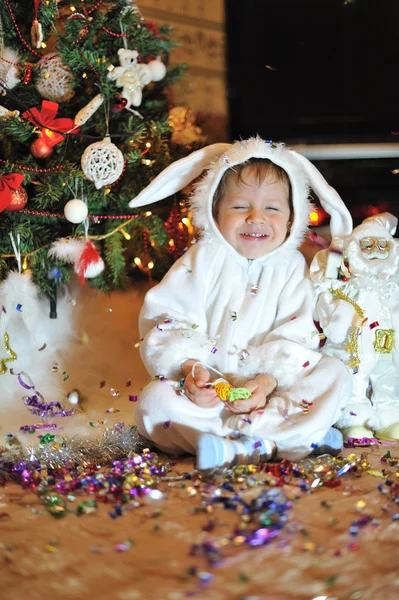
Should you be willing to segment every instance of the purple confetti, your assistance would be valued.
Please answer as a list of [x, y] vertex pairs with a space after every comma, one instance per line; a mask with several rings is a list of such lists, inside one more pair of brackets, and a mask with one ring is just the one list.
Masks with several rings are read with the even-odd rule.
[[163, 423], [163, 428], [166, 429], [170, 428], [172, 424], [173, 423], [169, 420]]
[[138, 398], [138, 396], [136, 395], [129, 395], [129, 401], [133, 402], [137, 402]]

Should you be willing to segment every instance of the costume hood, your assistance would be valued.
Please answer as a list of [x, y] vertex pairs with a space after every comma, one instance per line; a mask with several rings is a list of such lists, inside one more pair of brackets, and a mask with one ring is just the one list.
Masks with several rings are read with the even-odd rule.
[[[190, 183], [206, 169], [206, 173], [196, 187], [191, 199], [195, 226], [207, 237], [217, 238], [220, 243], [230, 246], [220, 233], [212, 213], [212, 204], [214, 193], [225, 171], [252, 158], [268, 159], [285, 170], [291, 182], [293, 209], [294, 214], [289, 235], [280, 248], [296, 249], [306, 233], [311, 205], [309, 199], [309, 186], [315, 191], [323, 207], [331, 216], [330, 228], [333, 236], [345, 237], [352, 232], [352, 218], [347, 208], [336, 191], [330, 187], [316, 167], [303, 156], [287, 148], [281, 143], [274, 143], [257, 137], [231, 144], [214, 144], [201, 149], [170, 165], [154, 179], [137, 197], [130, 201], [129, 206], [136, 208], [159, 201], [182, 189]], [[266, 255], [273, 255], [279, 248]]]

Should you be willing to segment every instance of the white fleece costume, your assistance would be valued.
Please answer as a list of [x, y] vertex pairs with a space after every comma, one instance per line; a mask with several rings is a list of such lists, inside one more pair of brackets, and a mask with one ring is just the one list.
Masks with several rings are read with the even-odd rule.
[[[352, 437], [351, 430], [356, 427], [361, 427], [373, 432], [381, 432], [399, 423], [399, 354], [394, 342], [399, 330], [399, 243], [390, 234], [395, 233], [397, 218], [387, 212], [365, 220], [344, 242], [342, 258], [346, 265], [344, 281], [326, 276], [328, 250], [323, 250], [316, 255], [309, 270], [317, 293], [316, 313], [327, 339], [323, 351], [328, 355], [337, 356], [348, 364], [353, 375], [353, 389], [347, 406], [336, 425], [343, 429], [349, 428], [348, 435]], [[379, 253], [377, 249], [363, 254], [359, 242], [368, 238], [389, 242], [389, 252]], [[352, 301], [364, 312], [365, 324], [357, 329], [353, 321], [356, 314], [356, 309]], [[355, 341], [354, 351], [348, 348], [351, 332]], [[330, 290], [339, 290], [341, 298]], [[357, 356], [358, 360], [352, 361]]]
[[[138, 206], [166, 197], [173, 187], [171, 179], [178, 179], [175, 190], [183, 186], [205, 166], [213, 152], [218, 157], [196, 189], [192, 202], [196, 226], [202, 229], [204, 237], [176, 262], [161, 282], [147, 293], [140, 316], [141, 356], [150, 375], [157, 378], [144, 388], [136, 406], [136, 420], [139, 431], [168, 453], [188, 452], [194, 454], [199, 433], [208, 432], [223, 436], [238, 432], [275, 441], [279, 456], [294, 460], [308, 455], [339, 417], [350, 393], [351, 381], [345, 365], [335, 358], [323, 357], [317, 350], [319, 338], [312, 319], [312, 294], [304, 259], [296, 249], [306, 230], [309, 210], [308, 179], [325, 194], [324, 205], [334, 215], [333, 224], [341, 233], [351, 227], [349, 214], [335, 191], [329, 188], [313, 165], [281, 144], [275, 145], [257, 138], [231, 145], [218, 144], [199, 151], [204, 160], [196, 153], [171, 166], [129, 205]], [[268, 158], [286, 171], [291, 181], [294, 217], [290, 234], [281, 246], [258, 259], [250, 260], [237, 253], [221, 234], [212, 215], [212, 198], [224, 171], [253, 157]], [[181, 365], [192, 357], [219, 371], [232, 383], [239, 385], [261, 373], [271, 373], [278, 380], [278, 387], [265, 409], [246, 415], [231, 415], [221, 402], [214, 408], [203, 408], [194, 404], [180, 391]], [[190, 170], [190, 159], [196, 168]], [[159, 192], [165, 184], [167, 191]]]

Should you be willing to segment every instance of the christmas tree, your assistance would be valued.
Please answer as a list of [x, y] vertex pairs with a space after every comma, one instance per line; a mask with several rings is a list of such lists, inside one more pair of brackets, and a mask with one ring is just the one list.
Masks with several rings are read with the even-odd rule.
[[188, 153], [193, 145], [172, 143], [173, 123], [168, 114], [169, 100], [165, 90], [183, 73], [184, 65], [171, 68], [168, 64], [169, 53], [174, 44], [170, 37], [170, 27], [158, 27], [143, 17], [137, 5], [129, 0], [107, 1], [5, 0], [0, 4], [0, 146], [0, 278], [5, 279], [11, 270], [30, 271], [32, 281], [54, 302], [58, 288], [67, 284], [74, 273], [103, 292], [126, 285], [131, 269], [138, 266], [143, 272], [162, 274], [183, 249], [187, 228], [180, 218], [182, 204], [181, 200], [130, 215], [127, 203], [172, 161]]

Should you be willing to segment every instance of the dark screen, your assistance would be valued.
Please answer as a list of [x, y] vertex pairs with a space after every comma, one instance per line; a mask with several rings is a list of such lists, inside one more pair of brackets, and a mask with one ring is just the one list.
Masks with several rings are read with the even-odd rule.
[[228, 87], [231, 138], [235, 139], [259, 133], [262, 137], [289, 142], [314, 143], [364, 142], [396, 142], [392, 132], [399, 130], [399, 46], [398, 39], [399, 17], [399, 0], [353, 0], [347, 3], [339, 0], [226, 0]]

